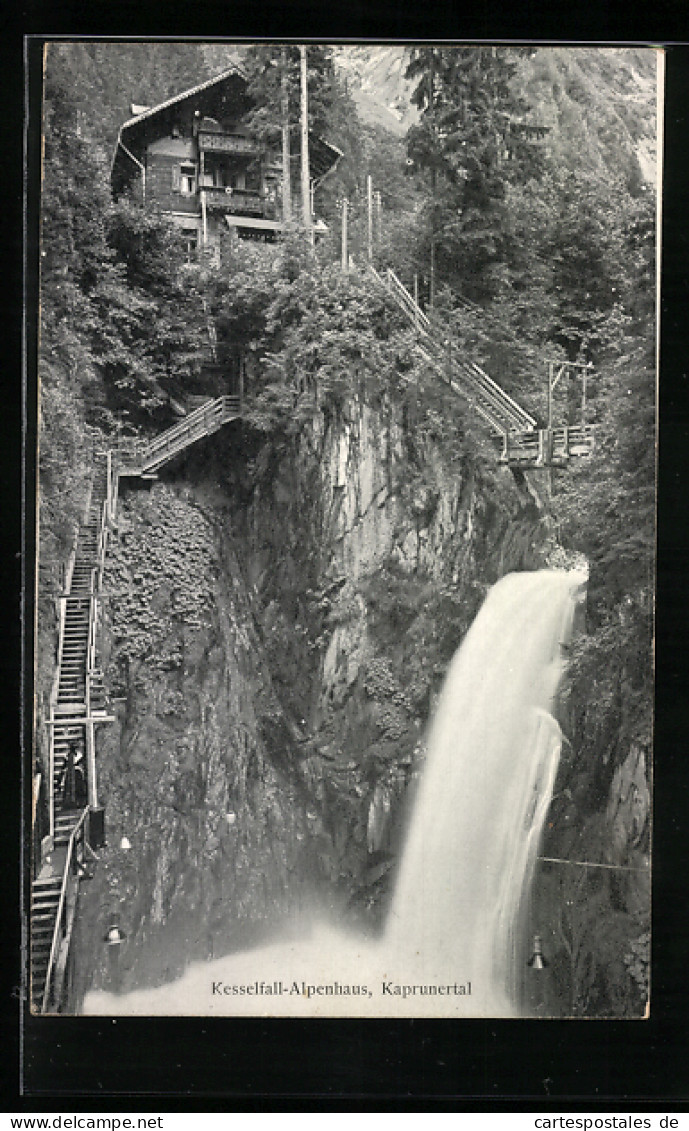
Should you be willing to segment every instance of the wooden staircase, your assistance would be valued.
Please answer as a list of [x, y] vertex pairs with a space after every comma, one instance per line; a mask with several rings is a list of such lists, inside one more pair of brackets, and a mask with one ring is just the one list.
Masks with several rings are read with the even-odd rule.
[[30, 969], [31, 1003], [34, 1012], [41, 1012], [46, 988], [46, 978], [55, 929], [55, 924], [62, 886], [62, 876], [56, 875], [32, 881], [30, 919], [31, 925], [31, 952]]
[[534, 429], [538, 426], [535, 418], [528, 413], [476, 364], [463, 359], [457, 346], [453, 351], [451, 339], [439, 342], [432, 334], [430, 320], [391, 269], [382, 276], [373, 268], [369, 268], [375, 278], [390, 294], [418, 334], [420, 352], [434, 368], [439, 369], [443, 377], [459, 395], [469, 401], [497, 435], [503, 436], [506, 431]]
[[[106, 713], [102, 674], [94, 667], [99, 595], [106, 544], [112, 482], [109, 459], [95, 473], [85, 515], [78, 531], [73, 558], [67, 570], [65, 590], [60, 599], [57, 664], [50, 705], [48, 799], [49, 831], [32, 884], [30, 914], [30, 999], [33, 1012], [46, 1012], [60, 1007], [79, 883], [88, 850], [94, 847], [90, 820], [97, 805], [95, 773], [94, 723], [111, 721]], [[86, 796], [65, 796], [63, 784], [71, 746], [77, 756]]]
[[208, 399], [176, 424], [151, 441], [122, 448], [117, 454], [119, 476], [154, 477], [165, 464], [200, 439], [217, 431], [227, 423], [241, 417], [241, 400], [239, 396], [224, 395], [214, 399]]
[[[531, 467], [564, 466], [572, 456], [589, 455], [593, 448], [594, 427], [585, 425], [545, 429], [539, 429], [536, 419], [503, 390], [479, 365], [464, 359], [458, 346], [448, 334], [439, 340], [433, 334], [430, 320], [391, 269], [382, 276], [372, 267], [368, 267], [371, 273], [393, 298], [417, 333], [418, 349], [429, 365], [437, 370], [454, 392], [468, 401], [501, 441], [500, 461], [512, 467]], [[473, 304], [464, 303], [474, 309]]]
[[[99, 600], [109, 530], [115, 514], [119, 478], [125, 476], [155, 477], [160, 468], [195, 442], [241, 416], [241, 396], [224, 395], [215, 399], [206, 398], [178, 423], [153, 440], [111, 452], [97, 470], [60, 601], [57, 663], [50, 703], [48, 788], [49, 832], [41, 846], [41, 855], [32, 884], [30, 914], [30, 999], [33, 1012], [61, 1011], [80, 881], [89, 854], [103, 842], [103, 814], [97, 799], [94, 725], [113, 720], [107, 715], [103, 675], [96, 663], [96, 643], [99, 619]], [[72, 746], [85, 775], [88, 802], [81, 805], [64, 796], [63, 781]]]

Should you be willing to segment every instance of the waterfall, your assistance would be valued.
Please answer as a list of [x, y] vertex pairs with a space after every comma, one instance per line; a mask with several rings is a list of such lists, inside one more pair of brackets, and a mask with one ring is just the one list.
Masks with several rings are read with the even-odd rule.
[[414, 809], [387, 932], [388, 946], [402, 948], [411, 937], [431, 970], [470, 971], [475, 991], [483, 997], [487, 1015], [508, 1012], [515, 995], [516, 944], [534, 867], [539, 838], [552, 793], [560, 750], [560, 728], [550, 712], [563, 669], [563, 646], [569, 642], [575, 598], [586, 578], [566, 571], [509, 574], [494, 586], [450, 666], [429, 737], [427, 759]]
[[192, 966], [178, 982], [153, 990], [135, 991], [125, 995], [89, 994], [83, 1010], [89, 1013], [234, 1014], [352, 1016], [517, 1016], [519, 973], [524, 962], [525, 922], [539, 839], [552, 794], [562, 737], [552, 712], [574, 616], [587, 577], [581, 572], [542, 571], [508, 575], [494, 586], [450, 666], [429, 735], [426, 760], [403, 851], [401, 867], [384, 936], [373, 943], [319, 922], [303, 937]]

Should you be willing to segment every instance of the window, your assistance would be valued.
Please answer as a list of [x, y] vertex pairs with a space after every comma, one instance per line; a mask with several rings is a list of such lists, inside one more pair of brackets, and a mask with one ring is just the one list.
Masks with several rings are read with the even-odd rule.
[[190, 264], [194, 262], [198, 245], [198, 232], [194, 229], [183, 229], [182, 234], [182, 240], [186, 263]]
[[261, 188], [261, 171], [260, 166], [256, 161], [247, 167], [246, 174], [245, 184], [247, 191], [255, 192], [259, 192]]
[[183, 164], [180, 169], [180, 192], [185, 195], [193, 195], [196, 191], [196, 169], [194, 164]]

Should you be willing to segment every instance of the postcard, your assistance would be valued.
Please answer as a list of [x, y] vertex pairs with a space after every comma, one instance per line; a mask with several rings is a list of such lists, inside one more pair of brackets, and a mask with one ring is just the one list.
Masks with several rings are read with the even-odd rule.
[[37, 370], [38, 434], [35, 715], [26, 993], [34, 1015], [645, 1019], [649, 1015], [658, 240], [663, 51], [646, 47], [120, 41], [70, 38], [44, 43]]

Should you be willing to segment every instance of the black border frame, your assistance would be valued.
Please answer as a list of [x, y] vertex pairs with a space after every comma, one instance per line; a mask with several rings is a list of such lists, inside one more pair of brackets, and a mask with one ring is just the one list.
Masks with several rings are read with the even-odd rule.
[[[12, 1110], [117, 1110], [120, 1102], [141, 1111], [231, 1109], [239, 1103], [247, 1110], [684, 1111], [689, 1107], [689, 1027], [686, 964], [689, 959], [686, 878], [687, 830], [682, 828], [682, 802], [689, 791], [683, 739], [689, 717], [684, 648], [687, 601], [685, 587], [689, 526], [684, 502], [689, 447], [689, 367], [687, 360], [687, 279], [689, 279], [687, 106], [689, 106], [689, 47], [666, 40], [656, 677], [653, 973], [651, 1018], [647, 1022], [23, 1018], [18, 1026], [18, 918], [1, 935], [5, 972], [10, 972], [9, 1009], [2, 1012], [11, 1048], [21, 1043], [23, 1082], [14, 1101], [13, 1066], [4, 1080]], [[18, 592], [21, 584], [15, 546], [24, 548], [24, 672], [31, 671], [32, 389], [27, 388], [26, 510], [17, 501], [20, 446], [15, 441], [12, 395], [9, 443], [2, 446], [12, 554], [2, 558], [5, 592]], [[420, 13], [404, 22], [399, 9], [382, 13], [385, 35], [380, 30], [380, 14], [358, 4], [327, 13], [331, 28], [311, 21], [312, 36], [333, 39], [333, 15], [350, 38], [433, 38]], [[35, 231], [37, 142], [31, 118], [35, 116], [35, 88], [29, 110], [29, 232]], [[608, 9], [609, 35], [599, 40], [592, 10], [585, 14], [576, 42], [621, 44]], [[20, 635], [15, 621], [2, 662], [5, 689], [20, 691], [12, 660]], [[55, 24], [83, 20], [83, 10], [62, 5], [59, 21], [51, 20], [51, 33], [29, 42], [29, 74], [35, 79], [35, 47], [50, 37]], [[114, 33], [108, 25], [116, 17], [121, 35], [123, 26], [137, 26], [131, 2], [101, 18], [97, 36]], [[265, 10], [249, 37], [287, 35], [282, 18]], [[2, 834], [15, 858], [21, 829], [13, 841], [12, 801], [0, 794]], [[0, 891], [5, 909], [13, 905], [13, 870], [4, 870]], [[3, 312], [17, 338], [18, 292], [16, 286]], [[513, 38], [504, 26], [498, 36], [486, 26], [469, 30], [477, 38]], [[9, 93], [10, 118], [17, 113], [17, 89]], [[22, 717], [23, 738], [30, 732], [30, 712]], [[20, 224], [8, 248], [14, 261]], [[187, 14], [180, 6], [168, 32]], [[541, 34], [544, 12], [532, 14]], [[5, 153], [19, 148], [12, 133]], [[671, 5], [655, 4], [656, 19]], [[28, 10], [28, 24], [35, 20], [36, 5]]]

